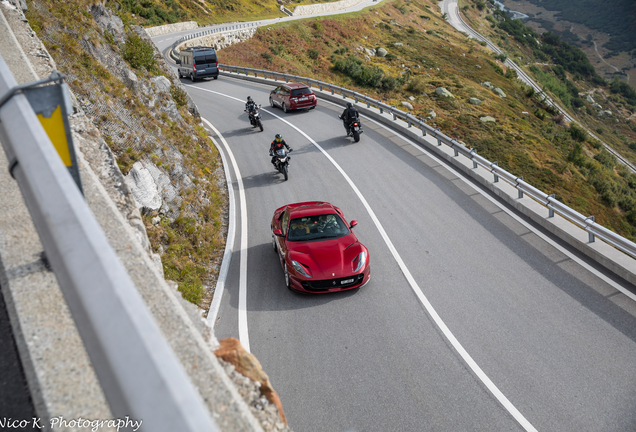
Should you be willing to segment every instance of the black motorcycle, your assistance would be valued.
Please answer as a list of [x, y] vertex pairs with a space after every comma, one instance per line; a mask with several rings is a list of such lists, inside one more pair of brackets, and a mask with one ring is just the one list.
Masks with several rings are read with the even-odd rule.
[[253, 105], [249, 110], [250, 111], [246, 110], [244, 111], [249, 113], [248, 114], [250, 123], [253, 127], [259, 127], [261, 132], [262, 130], [263, 132], [263, 127], [259, 112], [258, 110], [260, 109], [261, 105], [255, 106], [257, 105]]
[[[288, 180], [288, 173], [289, 159], [288, 152], [286, 148], [282, 148], [275, 151], [274, 158], [274, 163], [275, 167], [280, 173], [284, 175], [284, 181]], [[289, 152], [294, 151], [290, 147]]]
[[[351, 136], [354, 138], [354, 142], [359, 142], [360, 138], [360, 134], [363, 133], [359, 119], [352, 119], [349, 123], [347, 128], [348, 130], [348, 135], [346, 136]], [[342, 119], [341, 115], [337, 118]]]

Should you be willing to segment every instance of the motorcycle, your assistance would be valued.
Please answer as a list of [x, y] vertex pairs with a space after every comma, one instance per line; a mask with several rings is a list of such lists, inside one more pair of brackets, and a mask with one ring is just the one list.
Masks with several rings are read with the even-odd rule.
[[[359, 119], [354, 119], [349, 122], [348, 127], [349, 132], [347, 136], [351, 136], [354, 138], [354, 142], [359, 142], [360, 138], [360, 134], [363, 133]], [[342, 119], [341, 115], [337, 118]]]
[[[283, 148], [275, 151], [275, 155], [274, 164], [277, 171], [284, 175], [284, 180], [287, 181], [288, 179], [288, 172], [289, 158], [288, 154], [287, 149]], [[290, 147], [289, 152], [294, 151]]]
[[248, 112], [248, 113], [250, 124], [254, 127], [259, 127], [261, 132], [262, 130], [263, 132], [263, 127], [259, 112], [257, 111], [261, 108], [261, 104], [257, 106], [253, 106], [249, 111], [245, 110], [243, 111]]

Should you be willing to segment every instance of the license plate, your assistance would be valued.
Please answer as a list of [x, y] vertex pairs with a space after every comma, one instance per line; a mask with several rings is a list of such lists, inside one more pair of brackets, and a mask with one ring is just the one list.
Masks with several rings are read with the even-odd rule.
[[341, 281], [341, 284], [346, 284], [354, 282], [355, 279], [353, 277], [352, 279], [348, 279], [344, 280]]
[[200, 69], [196, 72], [204, 72], [207, 70], [205, 69]]
[[307, 97], [303, 97], [298, 99], [301, 101], [305, 101], [309, 99]]

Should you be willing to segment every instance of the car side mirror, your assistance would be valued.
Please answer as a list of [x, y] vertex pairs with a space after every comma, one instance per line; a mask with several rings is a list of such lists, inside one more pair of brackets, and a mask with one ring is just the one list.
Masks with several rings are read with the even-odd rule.
[[356, 226], [357, 226], [358, 223], [357, 220], [352, 220], [350, 224], [350, 229], [352, 229]]
[[274, 229], [273, 232], [274, 235], [281, 237], [283, 237], [283, 234], [281, 230], [279, 229]]
[[181, 63], [182, 62], [178, 59], [175, 61], [177, 62], [175, 63], [180, 65]]

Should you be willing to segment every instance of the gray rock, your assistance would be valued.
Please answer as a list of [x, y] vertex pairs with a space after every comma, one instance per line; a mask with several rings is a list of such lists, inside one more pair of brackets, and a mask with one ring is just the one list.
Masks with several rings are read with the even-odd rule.
[[126, 86], [127, 87], [131, 90], [135, 92], [139, 92], [139, 81], [136, 75], [133, 71], [129, 69], [125, 69], [122, 73], [122, 80]]
[[370, 56], [375, 56], [376, 54], [376, 50], [374, 49], [365, 48], [366, 53]]
[[499, 96], [503, 98], [505, 98], [507, 97], [505, 93], [499, 88], [495, 88], [493, 91]]
[[403, 45], [404, 44], [400, 42], [396, 42], [395, 44], [394, 42], [394, 46], [398, 47], [402, 47]]
[[435, 119], [437, 116], [434, 110], [430, 109], [428, 111], [428, 118], [431, 119]]
[[588, 94], [586, 97], [586, 99], [589, 103], [594, 104], [595, 102], [591, 95]]
[[486, 117], [481, 117], [480, 120], [481, 121], [484, 123], [492, 122], [496, 122], [496, 119], [490, 116], [484, 116]]
[[598, 113], [598, 117], [611, 117], [612, 115], [612, 111], [610, 110], [603, 110]]
[[476, 105], [481, 105], [482, 103], [482, 101], [480, 99], [476, 98], [470, 98], [468, 102], [471, 104]]
[[389, 53], [388, 52], [385, 48], [380, 47], [378, 48], [377, 48], [375, 52], [377, 57], [387, 57], [385, 56]]
[[604, 108], [601, 105], [595, 102], [592, 105], [597, 109], [601, 110]]
[[455, 98], [453, 94], [443, 87], [438, 87], [437, 89], [436, 87], [435, 93], [441, 96], [451, 98]]
[[125, 43], [125, 31], [123, 21], [116, 15], [110, 12], [110, 10], [100, 3], [97, 3], [91, 6], [90, 12], [94, 19], [103, 31], [109, 32], [117, 43]]
[[410, 96], [407, 98], [411, 101], [414, 101], [415, 99], [415, 97], [411, 96]]
[[162, 76], [157, 76], [152, 78], [151, 77], [151, 82], [153, 82], [159, 92], [168, 93], [170, 93], [171, 86], [171, 82], [166, 77]]
[[494, 86], [489, 82], [485, 82], [481, 83], [481, 85], [491, 90], [495, 89], [494, 88]]
[[412, 110], [413, 108], [412, 104], [408, 103], [410, 102], [403, 101], [402, 103], [401, 101], [402, 106], [406, 107], [407, 109]]

